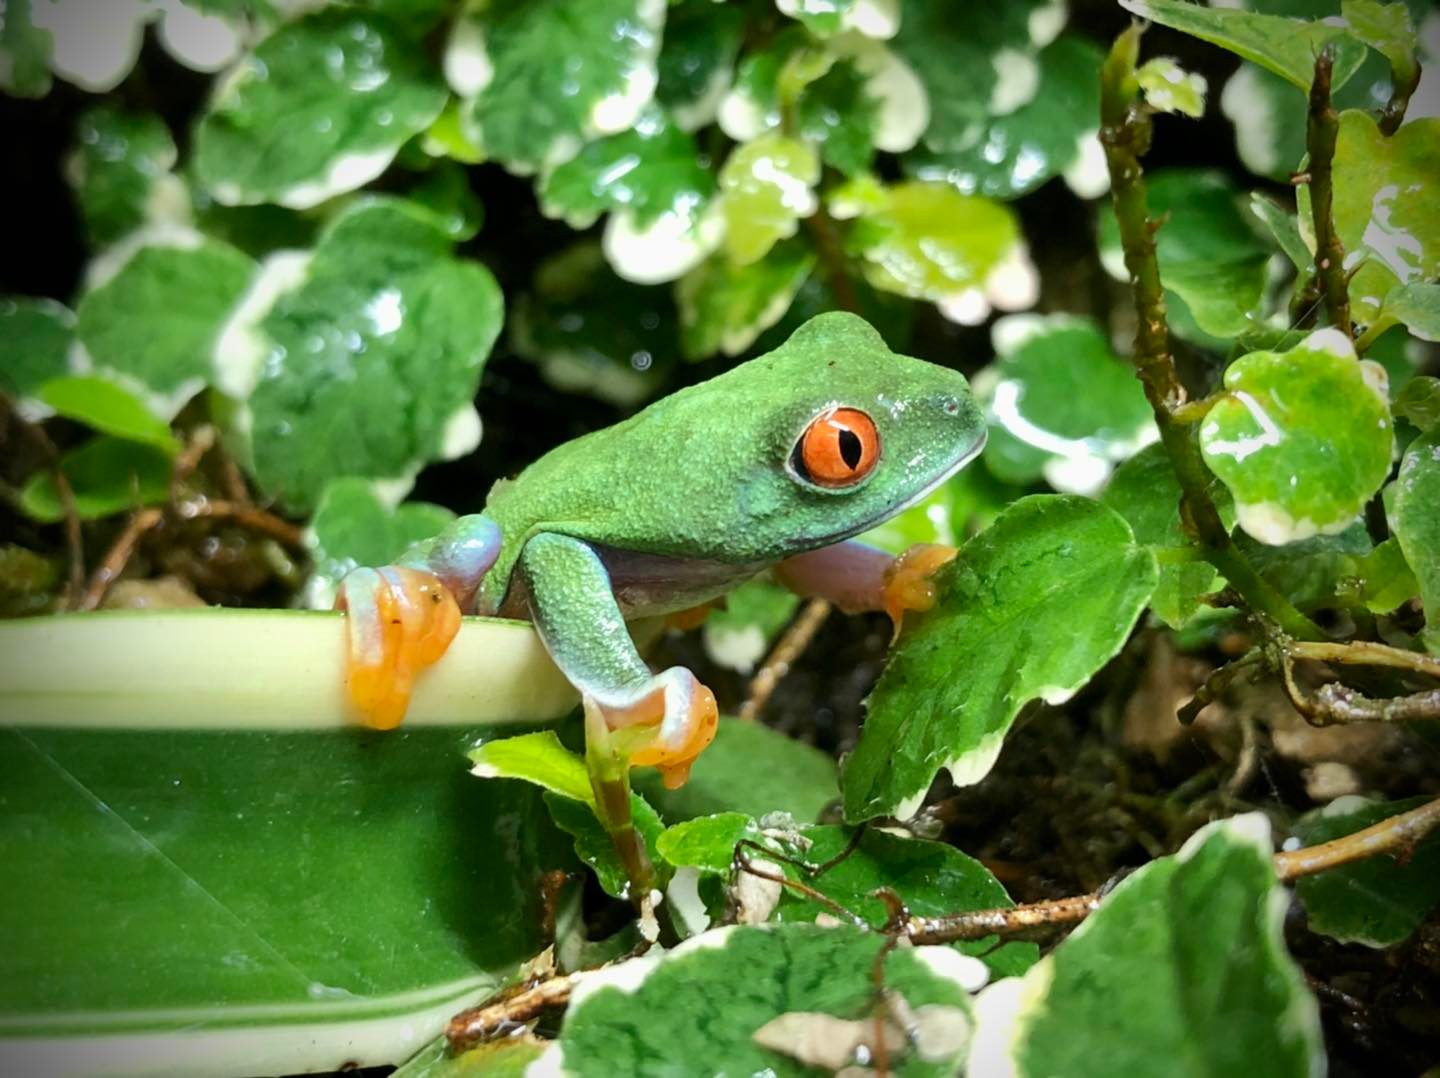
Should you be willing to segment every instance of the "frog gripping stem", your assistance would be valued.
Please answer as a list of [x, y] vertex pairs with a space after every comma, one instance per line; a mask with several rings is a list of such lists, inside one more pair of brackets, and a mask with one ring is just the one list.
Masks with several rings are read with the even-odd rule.
[[342, 584], [336, 607], [348, 612], [349, 644], [346, 685], [351, 702], [366, 726], [377, 729], [394, 729], [405, 717], [417, 675], [443, 655], [460, 627], [460, 608], [452, 592], [433, 574], [419, 569], [389, 566], [378, 569], [357, 569]]

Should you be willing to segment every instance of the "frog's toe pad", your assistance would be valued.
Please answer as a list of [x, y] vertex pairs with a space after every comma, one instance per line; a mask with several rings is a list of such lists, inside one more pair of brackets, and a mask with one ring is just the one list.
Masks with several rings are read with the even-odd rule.
[[674, 789], [683, 785], [696, 758], [713, 740], [718, 729], [718, 707], [713, 693], [688, 670], [673, 666], [654, 678], [649, 689], [632, 705], [622, 708], [604, 708], [608, 724], [614, 729], [627, 729], [638, 744], [631, 752], [631, 763], [640, 766], [654, 766], [660, 771], [666, 788]]
[[937, 597], [937, 590], [932, 577], [939, 569], [957, 556], [958, 550], [948, 544], [915, 544], [895, 559], [884, 574], [883, 595], [883, 608], [893, 621], [897, 638], [904, 615], [907, 611], [923, 612], [933, 607]]
[[433, 574], [418, 569], [389, 566], [378, 569], [356, 569], [343, 580], [335, 607], [348, 611], [348, 642], [347, 685], [351, 701], [367, 726], [389, 730], [399, 725], [406, 712], [417, 674], [441, 658], [460, 626], [460, 609], [451, 591]]

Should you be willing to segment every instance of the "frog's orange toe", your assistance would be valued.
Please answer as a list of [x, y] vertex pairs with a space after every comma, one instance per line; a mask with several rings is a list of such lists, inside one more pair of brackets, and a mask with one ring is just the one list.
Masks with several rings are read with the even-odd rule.
[[718, 728], [718, 707], [713, 693], [687, 670], [676, 667], [657, 677], [659, 684], [633, 705], [622, 710], [604, 709], [607, 723], [626, 746], [632, 766], [655, 766], [661, 773], [663, 783], [669, 789], [677, 789], [685, 783], [695, 760], [714, 739]]
[[406, 713], [417, 675], [442, 657], [460, 626], [460, 610], [452, 593], [434, 575], [421, 570], [391, 566], [380, 569], [358, 569], [345, 578], [336, 606], [348, 612], [349, 648], [347, 660], [347, 686], [352, 703], [365, 725], [378, 729], [392, 729], [399, 725]]
[[937, 597], [937, 591], [932, 577], [940, 568], [954, 559], [958, 553], [957, 548], [944, 544], [915, 544], [895, 559], [884, 574], [883, 608], [894, 624], [894, 637], [898, 638], [904, 614], [908, 611], [922, 612], [933, 607]]

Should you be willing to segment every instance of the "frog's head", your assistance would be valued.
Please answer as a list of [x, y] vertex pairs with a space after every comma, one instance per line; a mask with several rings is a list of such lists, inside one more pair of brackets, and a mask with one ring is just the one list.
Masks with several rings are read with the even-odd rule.
[[768, 559], [822, 546], [859, 534], [922, 499], [981, 452], [987, 427], [964, 376], [954, 370], [893, 353], [869, 323], [854, 315], [837, 312], [819, 315], [801, 326], [783, 346], [698, 387], [713, 420], [722, 417], [726, 429], [722, 457], [701, 482], [717, 502], [728, 501], [738, 525], [727, 538], [731, 551]]

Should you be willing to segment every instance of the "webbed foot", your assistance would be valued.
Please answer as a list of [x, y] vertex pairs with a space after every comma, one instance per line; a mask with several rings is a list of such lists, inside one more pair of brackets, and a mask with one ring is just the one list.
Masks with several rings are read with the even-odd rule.
[[376, 729], [392, 729], [399, 725], [407, 711], [416, 676], [443, 655], [460, 627], [460, 610], [454, 595], [437, 576], [424, 570], [389, 565], [380, 569], [364, 568], [353, 571], [342, 581], [335, 607], [348, 612], [347, 689], [353, 705], [366, 725]]
[[713, 693], [684, 667], [672, 667], [651, 678], [647, 686], [629, 700], [592, 700], [600, 710], [617, 746], [628, 755], [632, 765], [657, 767], [667, 789], [676, 789], [685, 783], [696, 758], [714, 740], [718, 727], [718, 707]]
[[885, 571], [882, 592], [884, 610], [891, 619], [894, 627], [893, 640], [899, 636], [904, 615], [907, 611], [923, 612], [932, 608], [938, 596], [932, 575], [958, 555], [957, 548], [944, 544], [919, 543], [912, 546], [893, 561]]

